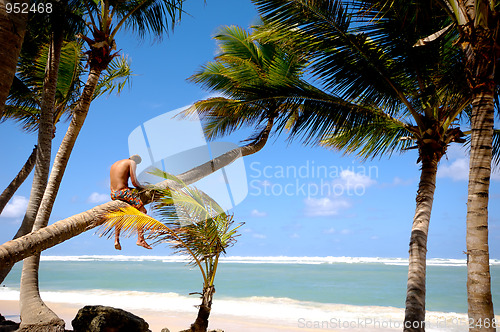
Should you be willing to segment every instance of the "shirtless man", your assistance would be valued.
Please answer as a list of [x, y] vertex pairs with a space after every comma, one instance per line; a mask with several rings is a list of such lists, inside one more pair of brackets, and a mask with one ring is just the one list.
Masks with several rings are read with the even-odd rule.
[[[128, 187], [128, 179], [130, 178], [132, 185], [139, 189], [141, 187], [136, 177], [136, 166], [142, 161], [141, 157], [137, 155], [133, 155], [128, 159], [119, 160], [111, 166], [110, 174], [110, 178], [111, 200], [121, 200], [128, 203], [143, 213], [147, 213], [147, 212], [138, 194], [134, 193], [132, 189]], [[144, 232], [141, 227], [138, 231], [138, 239], [136, 244], [147, 249], [153, 249], [146, 242], [144, 238]], [[117, 250], [121, 250], [121, 246], [119, 240], [120, 230], [117, 226], [115, 229], [115, 247]]]

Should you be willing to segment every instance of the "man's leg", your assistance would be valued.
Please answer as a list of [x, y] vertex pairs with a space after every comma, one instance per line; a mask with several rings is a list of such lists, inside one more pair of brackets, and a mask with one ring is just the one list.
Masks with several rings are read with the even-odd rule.
[[[138, 239], [136, 243], [139, 246], [141, 246], [147, 249], [152, 249], [152, 247], [148, 245], [144, 238], [144, 231], [142, 228], [138, 228]], [[140, 209], [139, 207], [139, 211], [146, 214], [147, 212], [143, 205]]]
[[120, 250], [122, 249], [119, 241], [120, 229], [121, 228], [115, 227], [115, 245], [114, 243], [115, 249]]

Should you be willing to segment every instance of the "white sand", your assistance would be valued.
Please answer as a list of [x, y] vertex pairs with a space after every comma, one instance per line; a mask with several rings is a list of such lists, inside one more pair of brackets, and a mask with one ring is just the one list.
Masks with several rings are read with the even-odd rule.
[[[278, 316], [276, 320], [259, 320], [233, 316], [212, 313], [210, 320], [209, 329], [221, 329], [227, 332], [266, 332], [299, 331], [303, 332], [322, 331], [344, 331], [357, 332], [373, 330], [365, 328], [339, 329], [329, 329], [299, 327], [298, 321], [290, 322], [284, 322], [279, 320]], [[171, 332], [179, 331], [188, 328], [194, 321], [197, 315], [189, 313], [174, 313], [144, 310], [133, 310], [132, 313], [144, 319], [148, 322], [152, 332], [160, 332], [163, 327], [169, 328]], [[76, 315], [81, 306], [64, 303], [55, 303], [47, 302], [46, 304], [60, 317], [66, 321], [66, 329], [72, 329], [71, 321]], [[20, 322], [18, 301], [12, 301], [0, 300], [0, 313], [9, 320]], [[398, 331], [401, 329], [385, 329], [381, 328], [376, 330], [380, 332]], [[121, 308], [128, 311], [127, 308]]]

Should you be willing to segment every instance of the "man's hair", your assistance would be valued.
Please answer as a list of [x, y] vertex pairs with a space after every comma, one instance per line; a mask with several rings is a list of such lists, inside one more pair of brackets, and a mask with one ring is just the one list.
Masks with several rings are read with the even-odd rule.
[[137, 155], [134, 155], [128, 158], [136, 162], [136, 164], [140, 164], [142, 160], [142, 159], [139, 155], [135, 154]]

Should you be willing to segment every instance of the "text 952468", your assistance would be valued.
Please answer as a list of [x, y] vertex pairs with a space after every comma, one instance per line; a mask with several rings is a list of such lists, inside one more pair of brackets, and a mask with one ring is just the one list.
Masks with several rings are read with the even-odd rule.
[[22, 14], [31, 13], [46, 13], [50, 14], [53, 10], [52, 3], [48, 2], [46, 3], [42, 2], [31, 4], [27, 3], [7, 2], [5, 5], [6, 12], [9, 14], [11, 13], [16, 14], [24, 13]]

